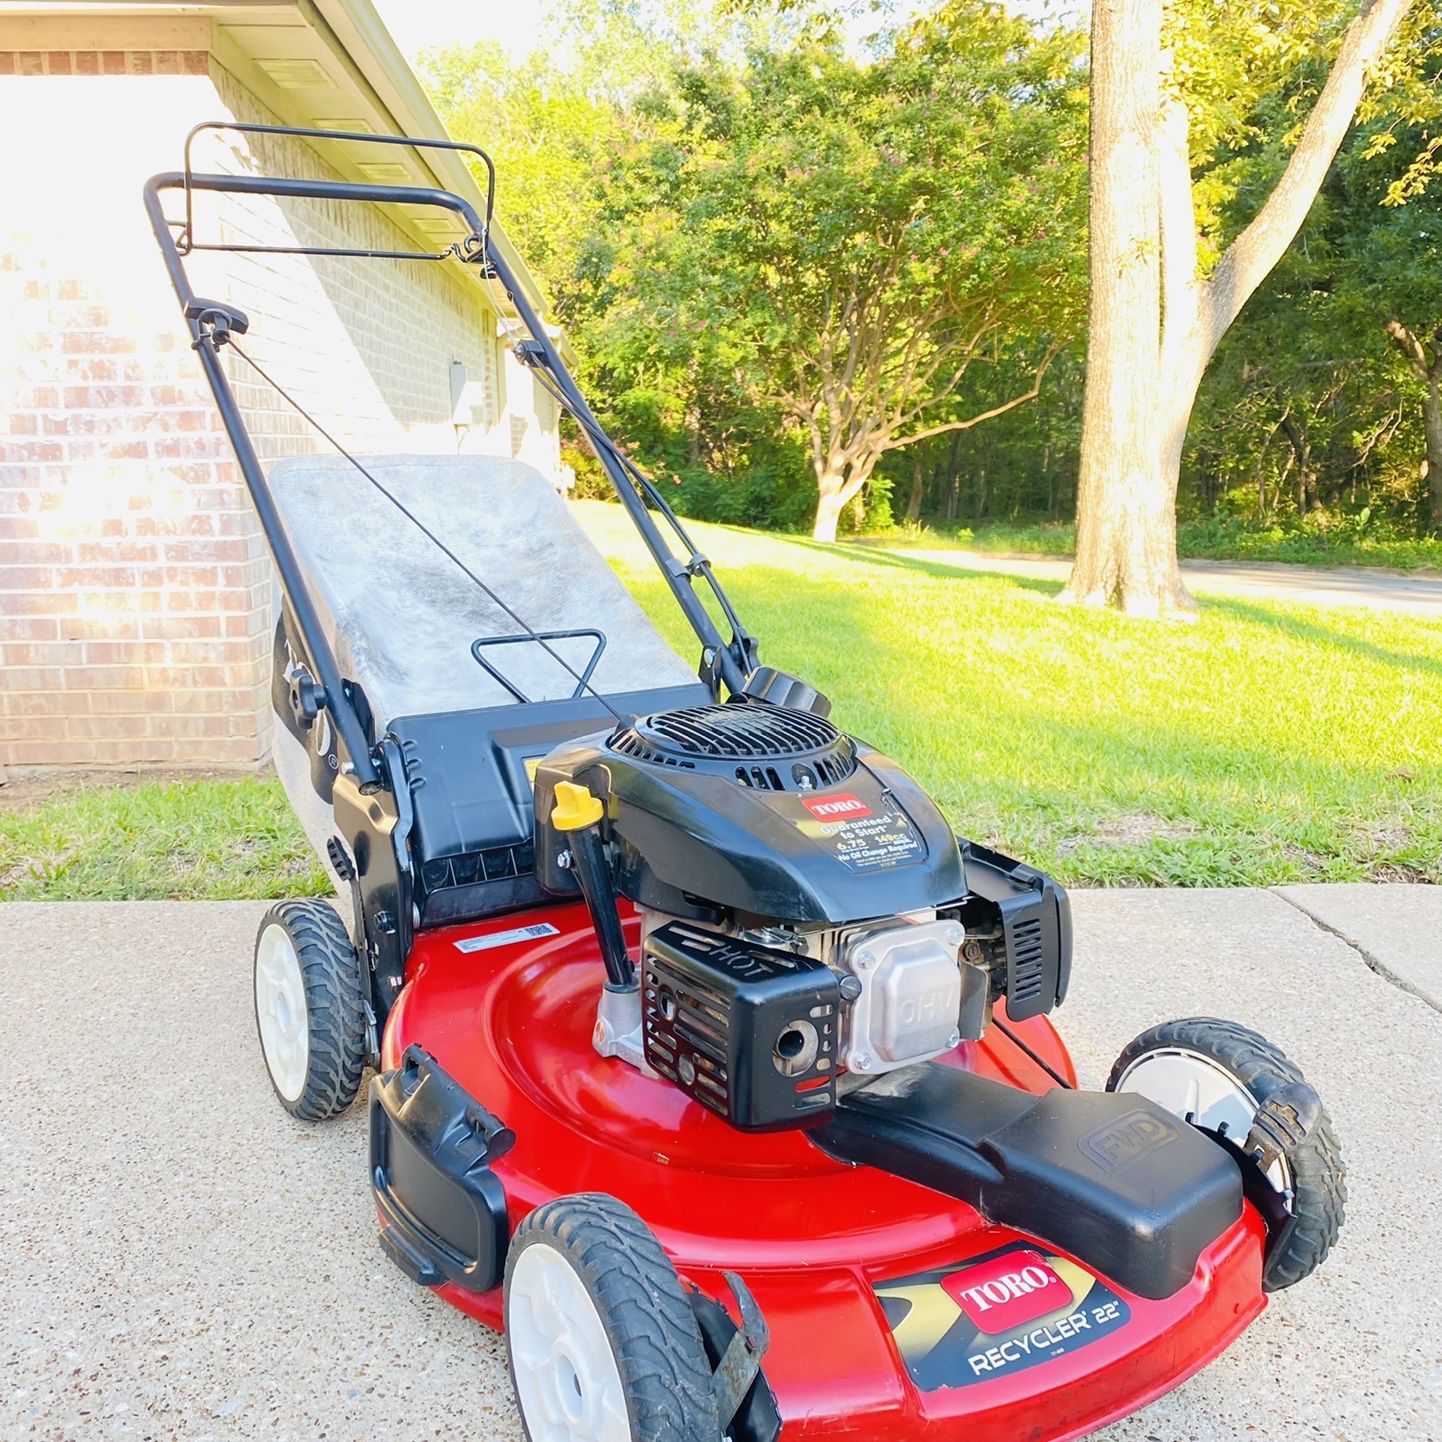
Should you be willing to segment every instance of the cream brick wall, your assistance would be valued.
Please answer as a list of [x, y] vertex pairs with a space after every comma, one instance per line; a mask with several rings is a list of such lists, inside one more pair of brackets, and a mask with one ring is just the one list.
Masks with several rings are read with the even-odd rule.
[[[148, 764], [253, 765], [265, 755], [270, 729], [268, 682], [274, 593], [270, 563], [141, 210], [140, 187], [152, 172], [176, 167], [185, 130], [203, 118], [275, 119], [204, 51], [0, 52], [0, 127], [8, 135], [46, 134], [46, 145], [13, 147], [7, 161], [11, 201], [0, 213], [0, 302], [7, 320], [0, 342], [0, 764]], [[554, 416], [536, 417], [536, 387], [498, 345], [496, 322], [475, 284], [448, 265], [289, 257], [195, 257], [192, 271], [201, 294], [224, 294], [251, 316], [247, 348], [347, 443], [361, 450], [514, 452], [551, 471], [557, 464]], [[273, 244], [358, 244], [407, 249], [413, 243], [375, 208], [228, 198], [222, 213], [211, 197], [198, 207], [198, 230]], [[234, 356], [229, 370], [263, 460], [326, 448]], [[206, 139], [196, 163], [220, 169], [329, 177], [315, 153], [294, 141], [220, 135]], [[451, 418], [450, 362], [460, 360], [490, 398], [472, 431], [458, 435]]]

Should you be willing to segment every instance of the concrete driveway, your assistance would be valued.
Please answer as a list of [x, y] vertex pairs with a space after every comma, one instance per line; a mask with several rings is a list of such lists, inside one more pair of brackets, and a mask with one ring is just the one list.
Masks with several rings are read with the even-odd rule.
[[[1180, 563], [1185, 584], [1196, 594], [1298, 602], [1311, 605], [1371, 608], [1403, 612], [1435, 619], [1442, 618], [1442, 577], [1366, 567], [1321, 568], [1283, 563], [1191, 560]], [[1071, 558], [1006, 555], [942, 548], [907, 548], [895, 548], [891, 554], [965, 572], [982, 571], [1064, 583], [1072, 570]], [[875, 549], [889, 550], [883, 543]]]
[[[0, 993], [6, 997], [12, 1061], [0, 1114], [0, 1439], [318, 1439], [328, 1442], [518, 1439], [498, 1340], [409, 1283], [379, 1252], [365, 1176], [362, 1109], [321, 1128], [292, 1123], [273, 1102], [253, 1036], [249, 987], [250, 942], [264, 905], [140, 903], [0, 906]], [[1169, 1397], [1101, 1435], [1109, 1442], [1296, 1442], [1433, 1442], [1442, 1436], [1442, 1312], [1435, 1300], [1442, 1271], [1442, 1015], [1423, 993], [1442, 973], [1435, 890], [1300, 887], [1292, 897], [1268, 892], [1085, 891], [1075, 897], [1080, 955], [1064, 1022], [1085, 1080], [1098, 1085], [1123, 1042], [1164, 1016], [1217, 1013], [1256, 1024], [1299, 1059], [1329, 1103], [1350, 1165], [1349, 1223], [1328, 1267], [1293, 1293], [1283, 1294], [1227, 1355]], [[1413, 960], [1414, 986], [1390, 962]]]

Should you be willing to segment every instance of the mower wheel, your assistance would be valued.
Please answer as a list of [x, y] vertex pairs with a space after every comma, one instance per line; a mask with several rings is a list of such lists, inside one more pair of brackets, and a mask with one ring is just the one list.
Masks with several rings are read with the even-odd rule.
[[504, 1288], [505, 1331], [511, 1376], [528, 1442], [718, 1442], [721, 1434], [708, 1360], [694, 1314], [676, 1272], [653, 1234], [631, 1209], [607, 1194], [589, 1193], [561, 1197], [534, 1210], [517, 1229], [509, 1249]]
[[[1279, 1119], [1290, 1141], [1267, 1167], [1266, 1180], [1284, 1201], [1288, 1220], [1269, 1249], [1263, 1277], [1264, 1291], [1277, 1291], [1303, 1280], [1325, 1260], [1343, 1224], [1346, 1195], [1345, 1168], [1332, 1124], [1296, 1064], [1258, 1033], [1239, 1024], [1212, 1018], [1191, 1018], [1163, 1023], [1141, 1034], [1122, 1051], [1106, 1084], [1109, 1092], [1137, 1092], [1190, 1123], [1244, 1149], [1259, 1111], [1275, 1096], [1273, 1128]], [[1292, 1104], [1299, 1087], [1315, 1107], [1302, 1126]]]
[[262, 920], [255, 945], [254, 997], [257, 1027], [267, 1069], [276, 1095], [285, 1109], [300, 1120], [319, 1121], [338, 1115], [351, 1105], [358, 1091], [366, 1055], [366, 1028], [359, 959], [343, 923], [330, 903], [316, 898], [277, 903]]

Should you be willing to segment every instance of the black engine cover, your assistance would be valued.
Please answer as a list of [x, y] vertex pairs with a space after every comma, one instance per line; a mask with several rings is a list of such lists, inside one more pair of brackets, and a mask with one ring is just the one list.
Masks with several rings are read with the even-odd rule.
[[927, 795], [893, 760], [847, 737], [818, 715], [760, 703], [726, 704], [656, 714], [615, 731], [566, 743], [546, 757], [535, 776], [538, 878], [548, 890], [563, 894], [578, 890], [574, 874], [557, 863], [568, 842], [548, 825], [557, 781], [575, 780], [606, 802], [604, 830], [619, 891], [635, 903], [680, 916], [709, 917], [722, 910], [760, 920], [832, 925], [953, 904], [966, 892], [961, 855], [950, 825]]

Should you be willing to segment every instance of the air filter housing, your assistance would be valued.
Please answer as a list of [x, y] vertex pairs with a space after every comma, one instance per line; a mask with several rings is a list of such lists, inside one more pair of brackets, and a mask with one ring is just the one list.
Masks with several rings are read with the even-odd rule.
[[848, 779], [857, 769], [856, 745], [827, 719], [812, 713], [760, 703], [729, 703], [668, 711], [642, 717], [617, 730], [607, 741], [608, 750], [652, 764], [723, 775], [745, 787], [775, 791], [807, 791], [825, 789]]

